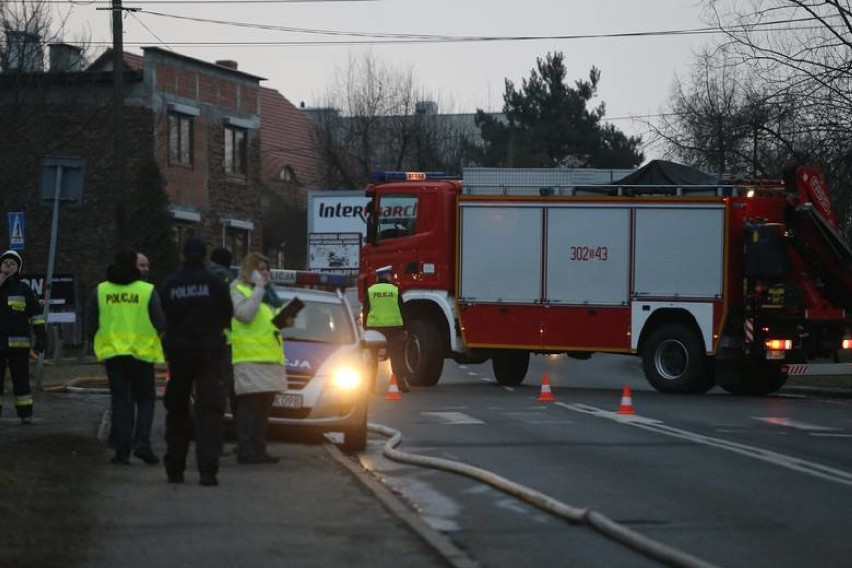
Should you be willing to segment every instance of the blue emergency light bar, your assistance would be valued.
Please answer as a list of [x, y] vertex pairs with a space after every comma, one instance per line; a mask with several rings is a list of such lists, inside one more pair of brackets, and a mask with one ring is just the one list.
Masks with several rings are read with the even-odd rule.
[[349, 283], [350, 278], [342, 274], [326, 273], [310, 271], [277, 269], [270, 269], [270, 281], [276, 284], [291, 286], [312, 286], [332, 288], [346, 288]]
[[445, 173], [436, 171], [430, 172], [398, 171], [375, 171], [371, 173], [370, 179], [372, 183], [382, 183], [406, 181], [416, 181], [437, 180], [454, 179]]

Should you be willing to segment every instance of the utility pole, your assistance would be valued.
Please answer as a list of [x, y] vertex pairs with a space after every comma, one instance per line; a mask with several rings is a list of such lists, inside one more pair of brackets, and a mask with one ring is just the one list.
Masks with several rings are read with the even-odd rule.
[[125, 164], [124, 98], [123, 77], [123, 10], [121, 0], [112, 0], [113, 60], [113, 138], [114, 150], [113, 173], [113, 195], [116, 200], [115, 220], [116, 224], [116, 239], [119, 246], [123, 246], [126, 242], [126, 200], [124, 184]]

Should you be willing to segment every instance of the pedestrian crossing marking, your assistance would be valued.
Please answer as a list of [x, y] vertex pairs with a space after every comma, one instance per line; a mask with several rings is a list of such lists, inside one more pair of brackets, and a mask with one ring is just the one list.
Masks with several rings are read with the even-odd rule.
[[448, 424], [452, 425], [457, 424], [484, 424], [483, 420], [480, 420], [461, 412], [421, 412], [421, 415], [439, 419], [444, 424]]

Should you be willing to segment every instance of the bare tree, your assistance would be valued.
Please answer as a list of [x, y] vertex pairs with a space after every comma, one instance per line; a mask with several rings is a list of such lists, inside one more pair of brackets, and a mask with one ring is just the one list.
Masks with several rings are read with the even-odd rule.
[[780, 171], [779, 158], [790, 155], [795, 150], [786, 143], [790, 133], [791, 105], [786, 98], [775, 93], [760, 91], [765, 85], [751, 81], [748, 70], [733, 64], [729, 58], [724, 56], [725, 49], [721, 48], [711, 53], [704, 53], [697, 59], [691, 76], [685, 81], [676, 78], [669, 98], [669, 111], [661, 117], [658, 123], [650, 125], [657, 138], [665, 143], [667, 156], [713, 172], [749, 173], [753, 176], [775, 175]]
[[[44, 47], [69, 41], [69, 32], [67, 24], [73, 5], [64, 10], [49, 0], [3, 0], [0, 5], [0, 69], [7, 73], [21, 71], [42, 71], [45, 66], [46, 52]], [[86, 60], [91, 40], [86, 33], [78, 33], [70, 40], [79, 50], [81, 60]]]
[[456, 171], [460, 170], [462, 139], [468, 134], [452, 120], [436, 114], [435, 98], [417, 85], [412, 69], [397, 69], [381, 64], [371, 53], [359, 58], [350, 57], [347, 66], [339, 72], [336, 82], [328, 91], [323, 109], [313, 114], [320, 127], [321, 151], [328, 165], [330, 187], [361, 188], [369, 179], [370, 172], [376, 169], [439, 169]]
[[676, 81], [671, 94], [668, 111], [654, 128], [659, 140], [663, 140], [669, 155], [711, 170], [745, 172], [755, 175], [778, 175], [782, 164], [793, 160], [807, 162], [822, 168], [832, 188], [835, 213], [847, 232], [852, 231], [852, 94], [852, 15], [849, 0], [705, 0], [707, 21], [723, 32], [722, 39], [698, 56], [694, 72], [686, 82]]

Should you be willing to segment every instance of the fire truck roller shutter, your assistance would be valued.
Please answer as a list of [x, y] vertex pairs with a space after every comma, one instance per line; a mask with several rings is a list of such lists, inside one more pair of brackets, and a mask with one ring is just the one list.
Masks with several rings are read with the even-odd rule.
[[723, 285], [723, 264], [725, 213], [724, 204], [695, 204], [672, 202], [674, 203], [637, 206], [635, 217], [634, 240], [634, 293], [637, 297], [676, 298], [682, 300], [686, 298], [714, 299], [721, 298]]

